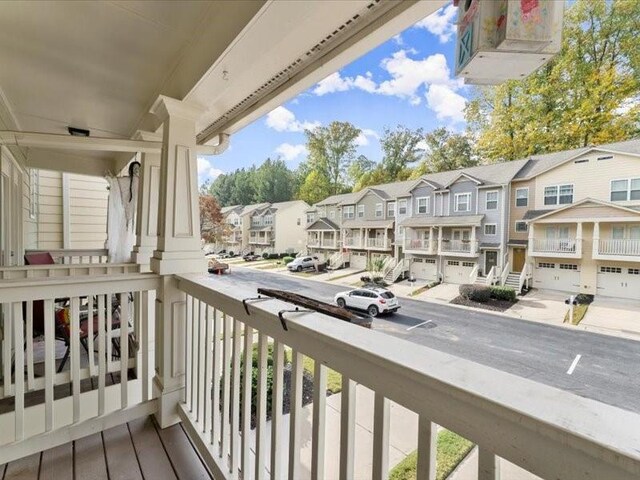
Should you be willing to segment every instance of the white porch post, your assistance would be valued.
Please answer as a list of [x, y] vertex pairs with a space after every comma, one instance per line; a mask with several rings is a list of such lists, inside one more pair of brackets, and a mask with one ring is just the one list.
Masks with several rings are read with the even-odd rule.
[[471, 239], [470, 237], [471, 244], [470, 253], [474, 255], [477, 251], [476, 238], [476, 228], [478, 227], [473, 226], [471, 232]]
[[528, 250], [529, 256], [532, 256], [534, 251], [534, 232], [535, 228], [533, 223], [529, 225], [528, 240]]
[[576, 237], [576, 255], [581, 256], [582, 254], [582, 222], [578, 222], [577, 224]]
[[153, 382], [154, 397], [158, 398], [159, 406], [156, 418], [162, 428], [178, 422], [177, 407], [182, 397], [184, 385], [184, 336], [186, 317], [186, 295], [179, 290], [173, 274], [204, 271], [205, 265], [200, 245], [200, 236], [195, 121], [204, 110], [171, 98], [160, 96], [150, 111], [163, 121], [163, 145], [161, 159], [158, 222], [158, 244], [150, 263], [151, 271], [163, 275], [157, 294], [156, 307], [156, 375]]
[[444, 228], [440, 227], [438, 229], [438, 255], [441, 255], [442, 253], [442, 247], [443, 233], [443, 229]]
[[[132, 261], [140, 265], [141, 272], [150, 272], [150, 260], [153, 255], [153, 251], [157, 248], [158, 222], [158, 204], [160, 184], [160, 171], [161, 159], [159, 153], [142, 153], [141, 162], [138, 197], [136, 229], [136, 243], [133, 248]], [[134, 137], [135, 140], [152, 141], [160, 141], [160, 136], [150, 132], [138, 131]]]
[[592, 235], [593, 240], [592, 251], [592, 258], [596, 258], [599, 253], [599, 245], [600, 235], [599, 226], [599, 222], [594, 222], [593, 233], [593, 237]]

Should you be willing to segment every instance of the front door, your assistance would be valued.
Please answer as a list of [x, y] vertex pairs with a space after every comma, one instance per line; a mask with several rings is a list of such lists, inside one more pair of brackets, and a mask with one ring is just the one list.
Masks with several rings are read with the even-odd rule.
[[498, 252], [489, 250], [485, 252], [485, 270], [484, 274], [487, 275], [493, 267], [497, 266], [497, 262]]
[[520, 272], [523, 270], [525, 261], [525, 248], [513, 248], [513, 265], [512, 272]]

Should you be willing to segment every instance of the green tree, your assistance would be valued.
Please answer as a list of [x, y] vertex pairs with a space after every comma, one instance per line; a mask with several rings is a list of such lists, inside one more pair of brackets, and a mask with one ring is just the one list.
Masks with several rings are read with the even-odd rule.
[[386, 174], [389, 181], [401, 180], [400, 176], [420, 160], [424, 154], [424, 149], [420, 146], [424, 136], [423, 128], [420, 128], [415, 130], [399, 125], [394, 130], [386, 127], [380, 141], [383, 153], [383, 157], [381, 166]]
[[476, 96], [468, 105], [466, 114], [469, 127], [477, 137], [477, 148], [482, 157], [492, 160], [513, 160], [535, 154], [623, 140], [636, 136], [640, 130], [640, 56], [637, 46], [637, 32], [640, 27], [640, 10], [638, 1], [624, 0], [577, 0], [565, 13], [562, 50], [554, 59], [524, 80], [508, 82], [499, 86], [482, 88], [476, 91]]
[[272, 160], [269, 158], [255, 171], [255, 202], [278, 202], [292, 200], [295, 190], [294, 173], [289, 170], [285, 162], [280, 159]]
[[324, 199], [333, 194], [331, 185], [327, 177], [318, 171], [313, 169], [306, 177], [304, 181], [301, 185], [296, 198], [306, 201], [306, 202], [311, 205]]
[[442, 126], [426, 135], [424, 139], [426, 146], [426, 153], [424, 159], [412, 173], [411, 178], [417, 178], [425, 174], [458, 169], [474, 166], [478, 164], [478, 159], [474, 152], [473, 143], [468, 135], [452, 133]]
[[[307, 140], [308, 158], [310, 170], [325, 178], [328, 182], [330, 189], [330, 194], [340, 193], [348, 182], [348, 169], [355, 158], [356, 148], [356, 139], [361, 131], [350, 123], [346, 122], [333, 121], [327, 126], [318, 127], [312, 130], [304, 130]], [[307, 176], [305, 184], [309, 181]]]

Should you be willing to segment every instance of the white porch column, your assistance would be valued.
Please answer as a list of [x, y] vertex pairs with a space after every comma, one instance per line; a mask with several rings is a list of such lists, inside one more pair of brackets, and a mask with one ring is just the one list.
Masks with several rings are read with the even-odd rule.
[[529, 256], [533, 256], [534, 248], [534, 232], [535, 228], [533, 223], [532, 222], [529, 226], [528, 237], [528, 254]]
[[478, 248], [476, 244], [476, 228], [478, 228], [474, 226], [471, 230], [471, 239], [470, 237], [471, 244], [470, 254], [474, 254], [477, 252]]
[[150, 263], [151, 271], [163, 275], [157, 294], [156, 307], [156, 375], [153, 382], [154, 397], [158, 398], [159, 406], [156, 418], [162, 428], [178, 422], [177, 408], [183, 394], [185, 369], [184, 360], [184, 336], [186, 319], [185, 294], [178, 289], [174, 274], [205, 271], [206, 266], [200, 243], [200, 236], [195, 121], [204, 110], [171, 98], [160, 96], [150, 111], [163, 121], [163, 145], [161, 159], [158, 219], [157, 225], [158, 243]]
[[582, 222], [578, 222], [577, 224], [576, 235], [576, 254], [579, 256], [583, 255], [582, 254]]
[[[136, 226], [136, 243], [133, 248], [132, 255], [132, 261], [140, 265], [141, 272], [150, 272], [150, 260], [157, 246], [158, 224], [158, 204], [160, 185], [160, 173], [161, 157], [159, 153], [143, 153], [141, 157]], [[150, 132], [139, 131], [134, 135], [133, 140], [154, 141], [161, 141], [160, 136]]]
[[593, 237], [592, 235], [593, 240], [592, 251], [592, 258], [596, 258], [599, 253], [599, 245], [600, 235], [599, 226], [599, 222], [594, 222], [593, 233]]
[[442, 247], [443, 233], [443, 229], [444, 228], [440, 227], [438, 229], [438, 255], [441, 255], [442, 253]]

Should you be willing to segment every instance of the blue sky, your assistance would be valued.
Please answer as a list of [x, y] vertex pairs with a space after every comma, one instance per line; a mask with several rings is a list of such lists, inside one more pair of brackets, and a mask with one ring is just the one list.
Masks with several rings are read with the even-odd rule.
[[335, 120], [350, 122], [363, 131], [359, 139], [358, 153], [378, 162], [382, 156], [378, 139], [385, 126], [394, 127], [399, 124], [414, 128], [423, 127], [427, 132], [441, 126], [457, 130], [464, 127], [463, 111], [470, 89], [454, 76], [454, 60], [455, 40], [454, 23], [457, 9], [450, 4], [386, 42], [232, 136], [230, 148], [223, 155], [202, 157], [198, 159], [199, 178], [202, 182], [238, 168], [261, 164], [268, 157], [283, 157], [291, 167], [295, 167], [306, 158], [304, 129], [327, 124]]

